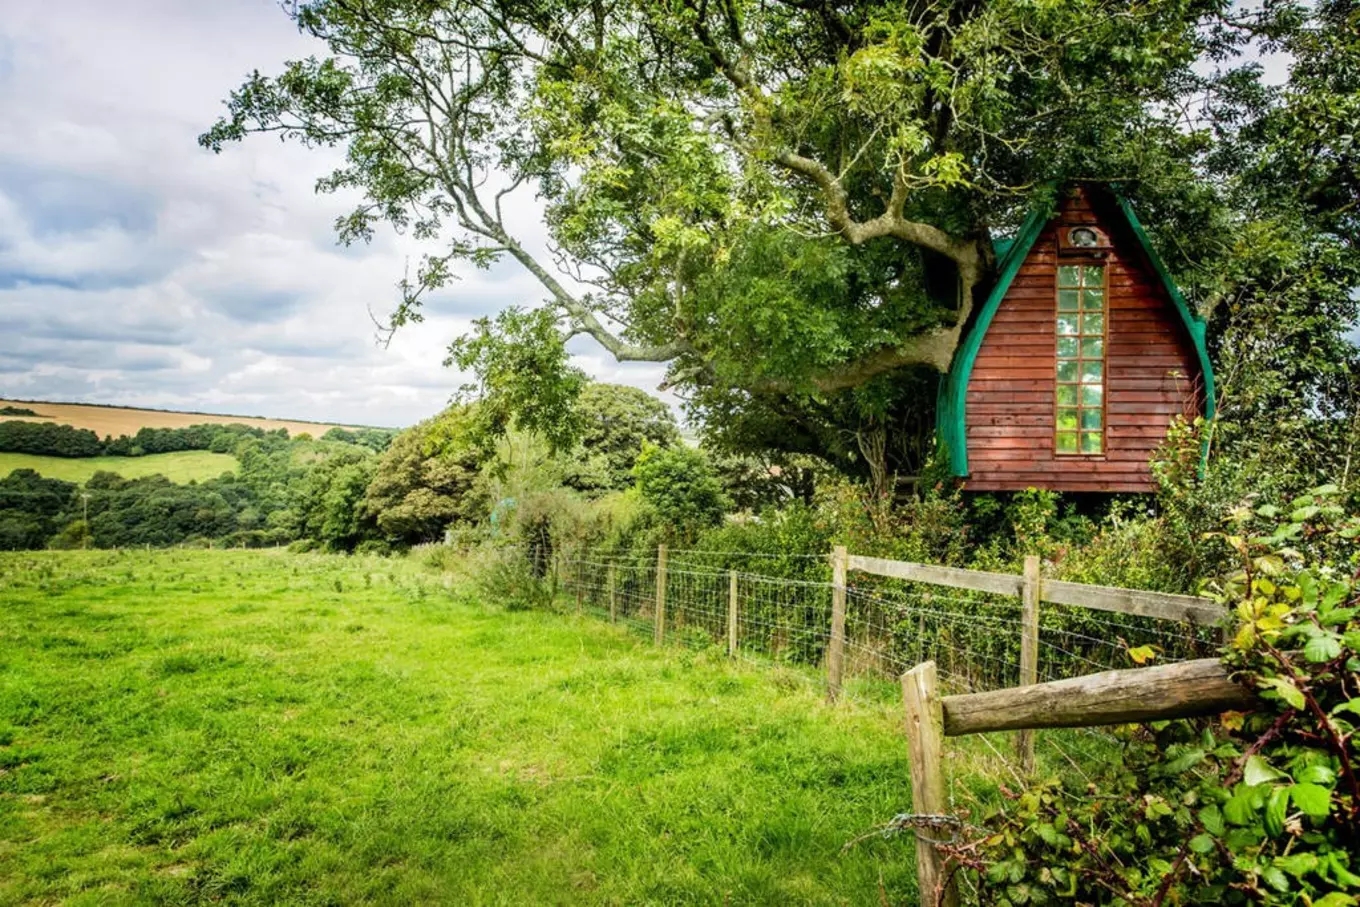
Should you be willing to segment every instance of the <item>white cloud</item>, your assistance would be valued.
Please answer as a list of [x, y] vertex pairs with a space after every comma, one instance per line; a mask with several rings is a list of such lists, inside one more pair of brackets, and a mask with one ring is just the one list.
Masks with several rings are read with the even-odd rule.
[[[216, 156], [197, 147], [196, 136], [222, 112], [221, 101], [249, 70], [277, 71], [283, 61], [325, 51], [298, 34], [273, 0], [65, 2], [60, 15], [41, 0], [8, 0], [0, 26], [0, 396], [78, 400], [389, 425], [409, 424], [439, 409], [464, 379], [441, 366], [447, 343], [476, 317], [513, 304], [534, 304], [545, 295], [532, 277], [509, 265], [467, 273], [429, 302], [426, 323], [406, 328], [387, 347], [379, 346], [370, 312], [381, 319], [395, 301], [394, 283], [420, 251], [410, 240], [383, 233], [369, 247], [337, 248], [330, 227], [350, 199], [314, 195], [313, 185], [337, 157], [259, 137]], [[659, 367], [622, 366], [580, 341], [572, 346], [577, 363], [598, 377], [654, 389], [662, 375]], [[539, 208], [526, 197], [512, 208], [516, 227], [531, 246], [541, 247], [545, 236]]]

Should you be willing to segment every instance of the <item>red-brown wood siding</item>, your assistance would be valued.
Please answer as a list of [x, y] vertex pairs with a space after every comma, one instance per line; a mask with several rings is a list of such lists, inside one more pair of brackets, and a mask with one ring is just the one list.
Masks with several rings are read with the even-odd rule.
[[[1057, 217], [1042, 231], [1003, 298], [978, 353], [967, 389], [966, 412], [969, 475], [966, 488], [982, 491], [1018, 490], [1034, 487], [1065, 491], [1140, 492], [1155, 490], [1148, 462], [1175, 414], [1197, 415], [1202, 405], [1201, 377], [1192, 341], [1171, 300], [1112, 203], [1078, 189], [1062, 202]], [[1105, 453], [1091, 456], [1055, 455], [1056, 313], [1056, 271], [1059, 261], [1082, 261], [1057, 254], [1059, 230], [1090, 223], [1106, 231], [1113, 247], [1107, 258], [1107, 308]]]

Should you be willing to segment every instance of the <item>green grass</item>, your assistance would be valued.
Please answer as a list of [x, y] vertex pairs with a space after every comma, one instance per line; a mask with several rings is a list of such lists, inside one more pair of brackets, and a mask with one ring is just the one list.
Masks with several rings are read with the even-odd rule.
[[712, 650], [660, 649], [593, 618], [505, 610], [482, 604], [409, 561], [248, 552], [0, 553], [0, 903], [179, 904], [215, 901], [256, 904], [841, 904], [916, 903], [911, 843], [873, 838], [843, 853], [841, 846], [911, 805], [899, 701], [867, 687], [834, 708], [805, 672], [731, 662]]
[[200, 451], [185, 451], [133, 457], [64, 458], [16, 453], [0, 453], [0, 476], [6, 476], [14, 470], [22, 468], [33, 469], [43, 476], [83, 484], [98, 471], [114, 472], [127, 479], [159, 474], [181, 485], [190, 481], [202, 481], [220, 476], [223, 472], [235, 472], [238, 464], [235, 458], [229, 455]]

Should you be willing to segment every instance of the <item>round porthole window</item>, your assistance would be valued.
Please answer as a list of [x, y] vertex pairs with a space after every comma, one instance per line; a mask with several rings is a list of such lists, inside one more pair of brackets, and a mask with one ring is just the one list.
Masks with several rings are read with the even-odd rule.
[[1071, 246], [1081, 248], [1092, 248], [1100, 245], [1100, 237], [1096, 230], [1089, 227], [1075, 227], [1070, 230], [1068, 238]]

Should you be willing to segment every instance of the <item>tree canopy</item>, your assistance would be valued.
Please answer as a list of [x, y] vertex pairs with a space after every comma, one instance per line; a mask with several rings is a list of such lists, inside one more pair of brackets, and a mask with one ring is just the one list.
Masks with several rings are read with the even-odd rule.
[[[1355, 273], [1323, 261], [1328, 250], [1355, 253], [1356, 207], [1354, 2], [1272, 3], [1249, 13], [1224, 0], [836, 3], [829, 0], [639, 0], [624, 4], [498, 0], [314, 0], [295, 6], [297, 27], [325, 42], [329, 54], [289, 63], [274, 77], [254, 73], [229, 99], [227, 115], [200, 138], [212, 150], [257, 131], [345, 150], [345, 163], [318, 183], [321, 191], [358, 190], [363, 201], [336, 224], [342, 242], [365, 240], [382, 222], [431, 243], [420, 268], [401, 282], [392, 328], [420, 318], [421, 298], [454, 280], [458, 266], [513, 259], [540, 281], [544, 303], [484, 320], [452, 352], [505, 399], [560, 416], [582, 382], [559, 349], [569, 337], [587, 334], [619, 360], [661, 361], [697, 416], [726, 419], [733, 448], [768, 442], [860, 463], [918, 465], [931, 420], [930, 378], [947, 368], [963, 324], [994, 276], [993, 241], [1064, 178], [1108, 180], [1133, 194], [1180, 279], [1206, 313], [1269, 284], [1261, 269], [1281, 264], [1243, 254], [1240, 239], [1262, 233], [1296, 247], [1327, 296], [1354, 315]], [[543, 255], [509, 227], [508, 206], [530, 192], [544, 203], [552, 245]], [[1285, 87], [1266, 84], [1254, 52], [1287, 53], [1294, 65]], [[501, 367], [511, 351], [534, 369]]]

